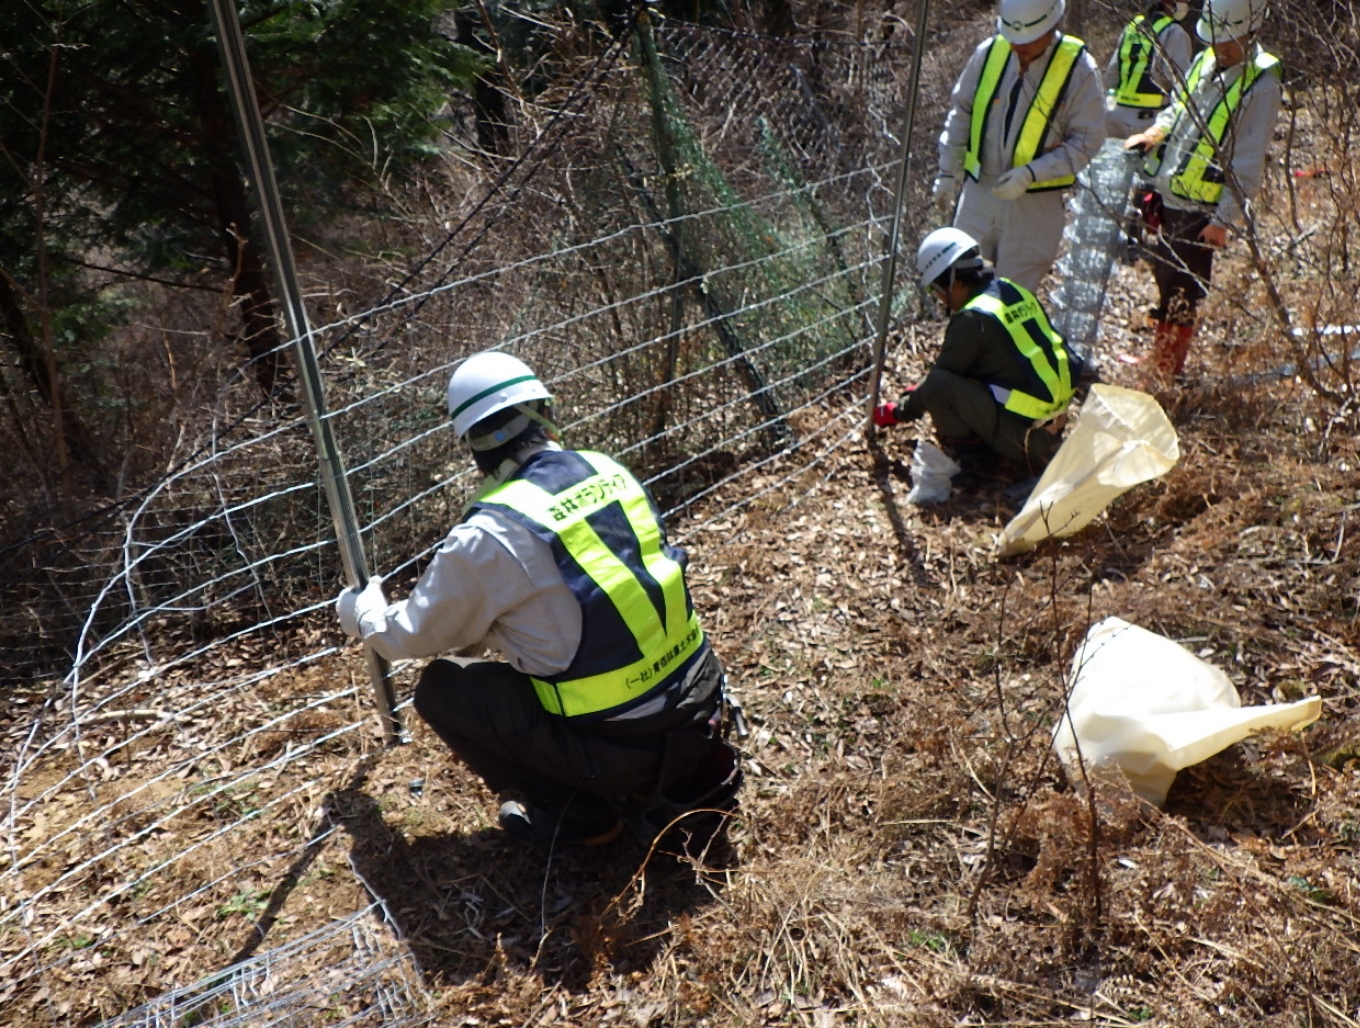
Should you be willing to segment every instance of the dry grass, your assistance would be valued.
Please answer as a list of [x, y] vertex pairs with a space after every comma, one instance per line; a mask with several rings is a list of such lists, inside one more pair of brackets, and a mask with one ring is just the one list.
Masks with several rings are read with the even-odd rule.
[[[1011, 512], [1001, 497], [972, 491], [934, 508], [904, 506], [906, 437], [888, 436], [882, 461], [853, 449], [690, 539], [697, 601], [752, 721], [746, 793], [725, 842], [697, 866], [629, 839], [609, 854], [528, 855], [506, 844], [490, 825], [495, 803], [417, 723], [412, 744], [363, 758], [353, 741], [308, 759], [309, 784], [258, 822], [254, 888], [205, 889], [241, 860], [240, 847], [204, 846], [146, 886], [165, 904], [189, 894], [149, 937], [115, 936], [10, 1000], [6, 1024], [88, 1023], [300, 935], [380, 897], [430, 991], [440, 1024], [802, 1025], [973, 1024], [1354, 1025], [1360, 1016], [1354, 970], [1360, 952], [1356, 652], [1355, 430], [1333, 432], [1325, 450], [1306, 428], [1311, 396], [1289, 381], [1247, 394], [1207, 381], [1222, 368], [1210, 333], [1194, 367], [1207, 380], [1167, 399], [1185, 455], [1173, 473], [1132, 493], [1079, 537], [1000, 564], [989, 545]], [[1089, 802], [1070, 790], [1047, 747], [1069, 657], [1088, 623], [1112, 613], [1180, 639], [1228, 670], [1248, 703], [1323, 695], [1325, 718], [1302, 736], [1257, 738], [1181, 775], [1163, 812], [1106, 787]], [[176, 745], [168, 728], [129, 753], [118, 832], [135, 833], [152, 798], [135, 792], [137, 761], [163, 761]], [[252, 796], [219, 796], [184, 813], [186, 838], [294, 786], [269, 780]], [[254, 740], [239, 760], [268, 760], [296, 733], [325, 733], [341, 716], [323, 711]], [[117, 859], [157, 863], [177, 844], [174, 830], [127, 847]], [[82, 903], [98, 888], [97, 869], [53, 903]], [[332, 664], [308, 672], [320, 680], [361, 671]], [[271, 679], [262, 700], [306, 685]]]
[[[906, 507], [907, 429], [887, 436], [880, 459], [853, 447], [688, 539], [696, 601], [752, 723], [742, 804], [723, 841], [696, 863], [629, 837], [608, 853], [529, 854], [508, 845], [493, 827], [495, 800], [416, 722], [411, 744], [387, 752], [352, 733], [262, 777], [249, 793], [203, 791], [204, 776], [274, 760], [354, 719], [355, 709], [309, 709], [195, 767], [195, 754], [260, 718], [255, 705], [312, 695], [365, 671], [353, 647], [187, 721], [99, 724], [86, 742], [95, 753], [125, 739], [101, 774], [117, 786], [112, 823], [74, 833], [90, 806], [81, 788], [57, 798], [20, 832], [74, 835], [23, 873], [28, 891], [57, 883], [68, 865], [115, 840], [126, 845], [47, 897], [41, 916], [70, 929], [42, 952], [50, 970], [0, 987], [2, 1024], [87, 1025], [300, 937], [381, 898], [441, 1025], [902, 1025], [971, 1025], [1354, 1026], [1360, 1023], [1360, 654], [1360, 547], [1356, 533], [1360, 422], [1354, 402], [1326, 402], [1293, 378], [1234, 384], [1289, 360], [1256, 276], [1238, 250], [1222, 262], [1186, 387], [1161, 397], [1179, 432], [1183, 459], [1168, 476], [1134, 490], [1076, 538], [1000, 563], [991, 544], [1013, 511], [1000, 495], [971, 490], [938, 507]], [[1248, 704], [1323, 696], [1323, 720], [1300, 735], [1255, 738], [1181, 774], [1161, 812], [1108, 785], [1087, 798], [1070, 789], [1048, 747], [1073, 649], [1090, 623], [1112, 614], [1180, 640], [1228, 672]], [[1146, 271], [1125, 267], [1112, 285], [1104, 348], [1109, 380], [1131, 385], [1134, 368], [1117, 360], [1145, 347]], [[1280, 265], [1299, 308], [1340, 320], [1332, 283]], [[920, 326], [895, 347], [890, 378], [914, 379], [937, 338]], [[80, 761], [69, 751], [17, 788], [20, 800], [40, 793]], [[0, 717], [7, 745], [21, 736], [33, 706], [12, 692]], [[158, 703], [172, 710], [197, 679], [186, 668], [182, 680], [156, 682]], [[1345, 201], [1325, 180], [1289, 195], [1304, 207]], [[133, 867], [148, 874], [137, 896], [100, 898]], [[161, 803], [194, 796], [173, 824], [148, 832]], [[148, 930], [126, 931], [131, 906], [166, 910]], [[24, 930], [0, 938], [5, 960], [26, 950]], [[1289, 208], [1280, 204], [1266, 227], [1282, 239]], [[213, 831], [262, 810], [227, 842]], [[156, 773], [182, 761], [186, 774], [169, 784]], [[1346, 368], [1325, 383], [1345, 392]]]

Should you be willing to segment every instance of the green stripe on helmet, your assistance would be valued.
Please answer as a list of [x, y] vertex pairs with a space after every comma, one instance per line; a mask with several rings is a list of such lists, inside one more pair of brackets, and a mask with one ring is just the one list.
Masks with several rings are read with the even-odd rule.
[[471, 405], [492, 394], [522, 382], [534, 380], [536, 376], [530, 374], [506, 380], [471, 397], [466, 400], [450, 413], [450, 417], [454, 419]]

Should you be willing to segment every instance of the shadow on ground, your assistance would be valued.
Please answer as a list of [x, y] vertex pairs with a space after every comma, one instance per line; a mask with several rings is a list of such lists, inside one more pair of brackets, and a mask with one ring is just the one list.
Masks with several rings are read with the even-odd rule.
[[586, 988], [597, 967], [607, 964], [615, 974], [648, 967], [657, 955], [674, 920], [711, 902], [733, 857], [723, 837], [715, 840], [701, 866], [626, 835], [608, 847], [541, 853], [523, 848], [494, 828], [470, 834], [444, 833], [407, 840], [386, 823], [375, 799], [357, 788], [335, 792], [329, 805], [332, 819], [350, 836], [352, 867], [373, 895], [382, 902], [421, 970], [434, 983], [449, 985], [478, 980], [489, 983], [504, 964], [539, 974], [546, 987]]
[[1167, 813], [1184, 817], [1190, 830], [1206, 842], [1221, 842], [1231, 836], [1244, 834], [1266, 838], [1278, 838], [1297, 827], [1312, 807], [1313, 801], [1293, 788], [1290, 782], [1265, 772], [1260, 766], [1245, 760], [1242, 746], [1234, 746], [1178, 773], [1169, 791], [1165, 807]]

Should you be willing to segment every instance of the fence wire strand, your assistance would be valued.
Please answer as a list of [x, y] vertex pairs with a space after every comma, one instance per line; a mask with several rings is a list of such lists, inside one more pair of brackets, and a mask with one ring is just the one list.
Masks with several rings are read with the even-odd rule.
[[[648, 483], [679, 541], [700, 540], [857, 442], [867, 387], [877, 284], [892, 190], [908, 43], [778, 39], [661, 21], [654, 32], [662, 73], [650, 92], [629, 35], [537, 100], [546, 128], [500, 175], [481, 183], [476, 160], [449, 161], [462, 190], [420, 244], [377, 301], [351, 311], [345, 291], [317, 283], [308, 292], [323, 349], [331, 423], [345, 458], [369, 556], [398, 594], [422, 566], [476, 483], [442, 410], [444, 382], [456, 362], [477, 349], [502, 348], [530, 362], [554, 391], [569, 442], [618, 454]], [[251, 911], [262, 886], [298, 857], [297, 845], [254, 840], [261, 824], [284, 826], [311, 846], [334, 841], [335, 825], [312, 826], [327, 794], [375, 750], [377, 728], [329, 610], [341, 576], [305, 421], [286, 404], [260, 403], [243, 373], [225, 385], [184, 461], [129, 500], [10, 550], [16, 610], [62, 582], [66, 609], [45, 611], [40, 646], [0, 639], [17, 666], [48, 684], [18, 702], [27, 717], [8, 731], [0, 899], [0, 996], [19, 997], [61, 1024], [47, 977], [93, 982], [109, 960], [143, 968], [153, 999], [104, 1015], [106, 1026], [327, 1024], [407, 1026], [428, 1023], [432, 1005], [419, 971], [377, 902], [290, 940], [275, 924], [266, 950], [189, 984], [149, 970], [160, 933], [198, 911]], [[219, 949], [200, 939], [201, 967], [221, 966]], [[891, 301], [908, 316], [915, 293], [906, 287]]]

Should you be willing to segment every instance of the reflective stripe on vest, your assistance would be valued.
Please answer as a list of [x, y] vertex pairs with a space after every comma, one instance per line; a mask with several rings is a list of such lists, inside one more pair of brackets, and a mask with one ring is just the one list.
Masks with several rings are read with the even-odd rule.
[[[1045, 73], [1025, 115], [1014, 149], [1011, 167], [1016, 168], [1026, 165], [1040, 153], [1054, 113], [1061, 103], [1078, 59], [1085, 49], [1084, 41], [1072, 36], [1060, 35]], [[986, 126], [1011, 49], [1010, 43], [998, 34], [993, 40], [986, 56], [972, 105], [968, 147], [964, 157], [964, 170], [974, 181], [978, 179], [981, 167], [980, 157]], [[1075, 182], [1075, 176], [1068, 175], [1032, 184], [1027, 191], [1036, 192], [1069, 187]]]
[[1007, 331], [1020, 356], [1028, 363], [1048, 391], [1050, 399], [1043, 399], [1013, 388], [1003, 405], [1004, 409], [1031, 420], [1045, 419], [1066, 409], [1073, 395], [1070, 366], [1063, 337], [1053, 329], [1038, 300], [1026, 289], [1008, 280], [998, 278], [965, 305], [962, 310], [976, 310], [994, 317]]
[[1157, 88], [1151, 76], [1154, 53], [1161, 33], [1176, 20], [1169, 15], [1164, 14], [1152, 22], [1149, 31], [1145, 14], [1136, 16], [1125, 29], [1119, 48], [1120, 80], [1114, 94], [1115, 102], [1121, 106], [1143, 109], [1156, 109], [1164, 107], [1168, 101], [1167, 95]]
[[623, 467], [605, 455], [586, 451], [546, 451], [528, 460], [514, 476], [476, 501], [470, 509], [488, 508], [512, 517], [550, 545], [564, 580], [582, 608], [582, 639], [571, 664], [561, 675], [530, 679], [546, 711], [569, 717], [602, 714], [640, 699], [664, 684], [699, 651], [705, 639], [693, 610], [678, 552], [665, 543], [662, 527], [640, 483]]
[[[1278, 68], [1279, 60], [1271, 55], [1262, 52], [1249, 64], [1228, 88], [1198, 132], [1196, 146], [1187, 149], [1180, 166], [1170, 179], [1171, 192], [1179, 197], [1205, 204], [1217, 204], [1222, 196], [1225, 174], [1219, 162], [1220, 150], [1231, 118], [1244, 96], [1261, 76]], [[1211, 48], [1202, 52], [1194, 62], [1184, 88], [1175, 99], [1175, 119], [1166, 138], [1173, 139], [1184, 118], [1196, 116], [1188, 113], [1190, 98], [1199, 84], [1213, 53]], [[1155, 176], [1160, 168], [1166, 146], [1165, 141], [1144, 164], [1145, 174]]]

